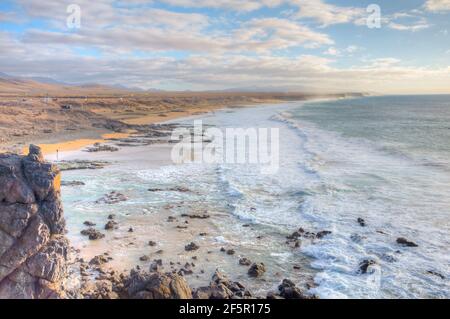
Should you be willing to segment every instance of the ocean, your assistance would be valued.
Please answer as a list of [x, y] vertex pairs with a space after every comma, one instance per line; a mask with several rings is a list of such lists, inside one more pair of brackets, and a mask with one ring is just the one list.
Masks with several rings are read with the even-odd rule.
[[[168, 203], [177, 206], [168, 210], [179, 213], [206, 210], [212, 213], [211, 224], [215, 234], [209, 239], [192, 238], [216, 250], [225, 245], [235, 248], [238, 254], [265, 263], [268, 270], [264, 281], [250, 280], [236, 260], [211, 254], [205, 267], [208, 277], [188, 280], [196, 285], [208, 281], [213, 270], [218, 266], [234, 279], [241, 280], [257, 293], [276, 288], [282, 278], [290, 278], [297, 282], [313, 280], [315, 284], [309, 291], [323, 298], [449, 298], [450, 232], [450, 96], [386, 96], [327, 101], [297, 102], [248, 108], [229, 109], [200, 116], [204, 123], [221, 128], [278, 128], [280, 132], [280, 169], [273, 175], [261, 174], [260, 166], [253, 164], [176, 164], [150, 165], [144, 149], [138, 152], [124, 147], [124, 156], [116, 155], [115, 164], [100, 171], [63, 173], [64, 180], [82, 180], [86, 185], [80, 188], [63, 188], [63, 196], [70, 238], [82, 248], [92, 245], [78, 235], [83, 220], [102, 221], [110, 212], [119, 215], [131, 225], [135, 214], [140, 216], [137, 230], [143, 222], [143, 234], [150, 232], [163, 234], [165, 226], [152, 220], [152, 214], [167, 208]], [[313, 232], [328, 230], [332, 233], [319, 240], [303, 240], [300, 247], [292, 248], [285, 244], [285, 237], [300, 227]], [[112, 190], [122, 191], [130, 200], [110, 207], [94, 204], [95, 200]], [[169, 187], [186, 186], [192, 191], [180, 195], [172, 192], [148, 193], [148, 187]], [[415, 242], [419, 247], [403, 247], [395, 242], [400, 236]], [[359, 264], [365, 260], [373, 261], [366, 274], [359, 271]], [[122, 259], [129, 251], [118, 241], [110, 250], [122, 245], [119, 255]], [[176, 122], [192, 125], [192, 117]], [[358, 217], [365, 220], [364, 228], [357, 221]], [[110, 240], [125, 236], [126, 230]], [[170, 238], [166, 237], [167, 245], [170, 251]], [[134, 251], [133, 259], [139, 255], [140, 251]]]

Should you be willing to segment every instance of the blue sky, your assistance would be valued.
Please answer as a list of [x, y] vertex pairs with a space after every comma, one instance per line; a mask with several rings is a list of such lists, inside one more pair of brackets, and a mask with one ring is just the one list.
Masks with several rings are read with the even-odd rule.
[[[176, 90], [203, 90], [237, 88], [250, 88], [272, 90], [346, 91], [367, 91], [383, 93], [450, 93], [450, 0], [361, 0], [163, 0], [159, 1], [137, 0], [48, 0], [3, 0], [0, 4], [0, 71], [11, 75], [49, 77], [69, 83], [86, 83], [119, 84], [134, 87]], [[367, 11], [368, 6], [375, 5], [381, 11], [379, 16]], [[369, 28], [367, 21], [380, 23], [379, 27]], [[79, 29], [69, 22], [80, 21]], [[68, 11], [68, 6], [74, 4], [75, 11]]]

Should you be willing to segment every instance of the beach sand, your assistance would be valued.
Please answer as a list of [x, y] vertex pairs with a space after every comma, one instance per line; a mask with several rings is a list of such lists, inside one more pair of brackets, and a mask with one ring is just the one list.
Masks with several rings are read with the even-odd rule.
[[[314, 272], [309, 266], [309, 260], [305, 257], [293, 255], [295, 248], [286, 245], [285, 234], [274, 232], [258, 225], [253, 225], [244, 220], [238, 220], [224, 208], [212, 207], [207, 199], [209, 190], [190, 190], [192, 186], [187, 179], [183, 184], [163, 185], [155, 184], [151, 181], [134, 180], [134, 171], [139, 170], [157, 172], [173, 166], [170, 155], [173, 146], [165, 142], [152, 145], [127, 147], [122, 147], [116, 152], [104, 152], [90, 153], [79, 150], [68, 149], [59, 152], [59, 160], [69, 161], [74, 160], [104, 161], [112, 163], [104, 169], [92, 171], [67, 171], [62, 173], [63, 181], [81, 180], [87, 185], [77, 187], [63, 186], [62, 191], [66, 217], [69, 231], [68, 236], [78, 255], [83, 261], [88, 261], [96, 256], [106, 254], [113, 259], [105, 267], [119, 272], [126, 271], [136, 267], [147, 270], [154, 259], [163, 259], [164, 271], [179, 271], [187, 266], [194, 273], [184, 276], [192, 288], [207, 285], [216, 269], [220, 269], [233, 280], [241, 282], [257, 296], [264, 297], [269, 291], [273, 291], [288, 273], [291, 279], [304, 285], [311, 284]], [[251, 278], [247, 273], [249, 265], [239, 265], [240, 258], [247, 258], [253, 262], [264, 262], [268, 272], [260, 279]], [[95, 200], [110, 191], [117, 191], [127, 196], [129, 200], [111, 205], [95, 205]], [[93, 227], [107, 236], [103, 239], [91, 241], [79, 233], [88, 227], [83, 224], [86, 220], [97, 225]], [[118, 227], [113, 230], [104, 230], [110, 214], [115, 214], [114, 219]], [[192, 242], [198, 245], [200, 249], [193, 251], [186, 251], [185, 246]], [[46, 160], [56, 161], [55, 153], [47, 152]], [[224, 225], [234, 225], [231, 229], [223, 232]], [[173, 191], [159, 191], [168, 188], [176, 189]], [[279, 256], [283, 256], [283, 263], [279, 262]], [[156, 245], [148, 245], [151, 240]], [[271, 246], [271, 251], [267, 246], [269, 242]]]

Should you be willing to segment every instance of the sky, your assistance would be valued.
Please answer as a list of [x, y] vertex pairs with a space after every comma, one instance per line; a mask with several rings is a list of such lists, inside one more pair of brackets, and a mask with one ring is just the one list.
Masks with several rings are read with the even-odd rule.
[[227, 89], [340, 92], [358, 91], [388, 94], [450, 93], [450, 0], [187, 0], [0, 0], [0, 71], [14, 76], [45, 77], [72, 84], [94, 83], [151, 89], [176, 90], [218, 90]]

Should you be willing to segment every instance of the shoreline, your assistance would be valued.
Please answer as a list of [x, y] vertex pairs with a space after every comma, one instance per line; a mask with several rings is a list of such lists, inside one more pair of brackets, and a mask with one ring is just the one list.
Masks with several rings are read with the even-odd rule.
[[[13, 152], [21, 152], [28, 144], [54, 144], [79, 140], [103, 140], [102, 135], [110, 133], [122, 133], [135, 127], [160, 123], [194, 115], [199, 115], [227, 108], [251, 107], [265, 104], [282, 103], [293, 101], [305, 101], [323, 98], [328, 96], [334, 98], [346, 98], [352, 95], [346, 94], [313, 95], [282, 93], [244, 93], [240, 94], [212, 93], [168, 93], [159, 95], [141, 95], [121, 97], [117, 96], [108, 98], [96, 97], [58, 97], [49, 102], [44, 101], [37, 97], [22, 101], [16, 97], [10, 97], [0, 103], [0, 115], [4, 115], [5, 126], [0, 128], [0, 153]], [[21, 126], [16, 126], [17, 121], [21, 121]], [[89, 141], [81, 143], [84, 147]], [[70, 109], [62, 109], [68, 105]]]
[[[291, 277], [306, 292], [305, 285], [314, 285], [308, 258], [296, 256], [289, 245], [285, 244], [287, 233], [279, 233], [270, 227], [251, 222], [229, 213], [225, 206], [220, 209], [198, 200], [203, 197], [195, 187], [186, 183], [173, 181], [136, 180], [133, 171], [145, 161], [145, 170], [149, 169], [152, 174], [173, 165], [169, 156], [171, 145], [161, 142], [153, 145], [124, 147], [117, 152], [82, 153], [82, 150], [60, 154], [63, 159], [68, 161], [78, 159], [94, 161], [107, 161], [112, 163], [101, 171], [69, 171], [63, 173], [63, 181], [81, 181], [87, 184], [78, 188], [69, 186], [62, 193], [69, 225], [69, 237], [74, 247], [78, 252], [78, 259], [87, 262], [104, 255], [111, 259], [102, 268], [111, 271], [128, 271], [133, 268], [147, 269], [152, 260], [162, 259], [164, 271], [174, 271], [187, 274], [185, 277], [191, 287], [199, 287], [209, 284], [216, 269], [220, 268], [234, 280], [239, 281], [259, 297], [264, 297], [286, 278], [285, 271], [296, 275]], [[248, 265], [240, 265], [242, 259], [258, 263], [264, 261], [268, 275], [256, 280], [247, 275]], [[125, 196], [129, 199], [112, 205], [100, 206], [91, 203], [108, 192], [116, 192]], [[87, 221], [96, 225], [92, 227], [107, 237], [91, 242], [78, 234], [89, 227], [82, 224]], [[115, 215], [114, 220], [118, 229], [104, 231], [103, 227], [111, 214]], [[281, 105], [267, 104], [239, 108], [239, 112], [246, 109], [253, 113], [261, 107], [277, 108]], [[86, 201], [86, 209], [76, 210], [82, 204], [72, 196], [78, 196], [79, 191], [85, 192], [82, 201]], [[185, 251], [184, 246], [192, 242], [201, 247], [193, 252]], [[275, 251], [266, 252], [266, 240], [277, 245]], [[281, 264], [277, 263], [277, 254], [289, 256], [287, 260]], [[115, 178], [120, 175], [120, 181], [103, 183], [105, 178]], [[229, 224], [235, 225], [234, 229], [223, 233], [223, 227]], [[97, 174], [102, 177], [102, 185], [97, 184]], [[92, 192], [97, 192], [99, 187], [104, 190], [94, 196]], [[155, 242], [154, 246], [148, 246], [151, 241]], [[188, 180], [194, 177], [186, 174]], [[192, 117], [182, 117], [186, 121]], [[223, 109], [223, 114], [230, 113]]]

